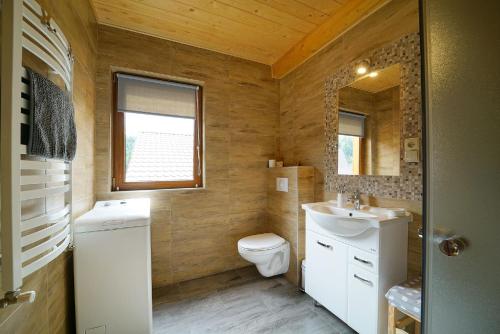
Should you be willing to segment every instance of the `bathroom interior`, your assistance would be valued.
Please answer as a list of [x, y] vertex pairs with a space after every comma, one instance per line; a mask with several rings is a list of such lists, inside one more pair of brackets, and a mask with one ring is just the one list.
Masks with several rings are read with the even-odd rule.
[[1, 246], [0, 333], [71, 333], [88, 334], [133, 333], [421, 333], [424, 191], [425, 140], [423, 102], [421, 3], [416, 0], [210, 0], [76, 0], [2, 0], [2, 8]]

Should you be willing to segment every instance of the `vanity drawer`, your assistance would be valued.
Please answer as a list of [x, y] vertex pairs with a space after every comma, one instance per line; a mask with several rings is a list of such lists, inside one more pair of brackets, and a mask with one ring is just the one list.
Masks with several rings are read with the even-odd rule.
[[375, 274], [378, 274], [378, 256], [351, 246], [349, 249], [349, 263], [356, 265]]

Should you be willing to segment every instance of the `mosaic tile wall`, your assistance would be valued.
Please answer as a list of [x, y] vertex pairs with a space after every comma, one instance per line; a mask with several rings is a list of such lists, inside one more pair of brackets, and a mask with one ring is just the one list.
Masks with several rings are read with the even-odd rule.
[[[335, 192], [340, 185], [345, 185], [348, 192], [358, 190], [363, 194], [379, 197], [412, 200], [422, 200], [422, 162], [416, 163], [408, 163], [404, 161], [403, 139], [417, 137], [422, 141], [421, 77], [420, 52], [420, 38], [418, 32], [406, 36], [393, 43], [372, 51], [364, 55], [357, 60], [344, 66], [328, 77], [325, 83], [325, 131], [326, 141], [325, 164], [325, 191]], [[355, 67], [358, 62], [365, 59], [370, 59], [370, 70], [380, 70], [395, 64], [400, 64], [401, 81], [400, 90], [401, 123], [400, 164], [400, 176], [380, 176], [364, 175], [360, 176], [344, 175], [339, 175], [337, 166], [338, 112], [338, 90], [352, 83], [356, 79]]]

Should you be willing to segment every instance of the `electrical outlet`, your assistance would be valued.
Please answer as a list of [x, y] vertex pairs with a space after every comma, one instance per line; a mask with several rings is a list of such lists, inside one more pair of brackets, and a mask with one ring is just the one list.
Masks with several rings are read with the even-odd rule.
[[420, 149], [419, 138], [406, 138], [404, 141], [404, 160], [409, 163], [418, 163], [420, 160]]

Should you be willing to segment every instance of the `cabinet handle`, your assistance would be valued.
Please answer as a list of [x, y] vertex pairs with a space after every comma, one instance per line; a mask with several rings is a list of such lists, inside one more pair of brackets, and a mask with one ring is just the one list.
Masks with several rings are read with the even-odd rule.
[[317, 244], [328, 249], [332, 250], [334, 248], [330, 245], [326, 244], [319, 241], [317, 241]]
[[371, 263], [370, 261], [359, 258], [356, 256], [354, 256], [354, 258], [355, 260], [360, 262], [364, 264], [372, 265], [372, 261]]
[[353, 277], [361, 281], [370, 285], [372, 285], [374, 284], [370, 281], [361, 277], [356, 274], [352, 275], [355, 276]]

